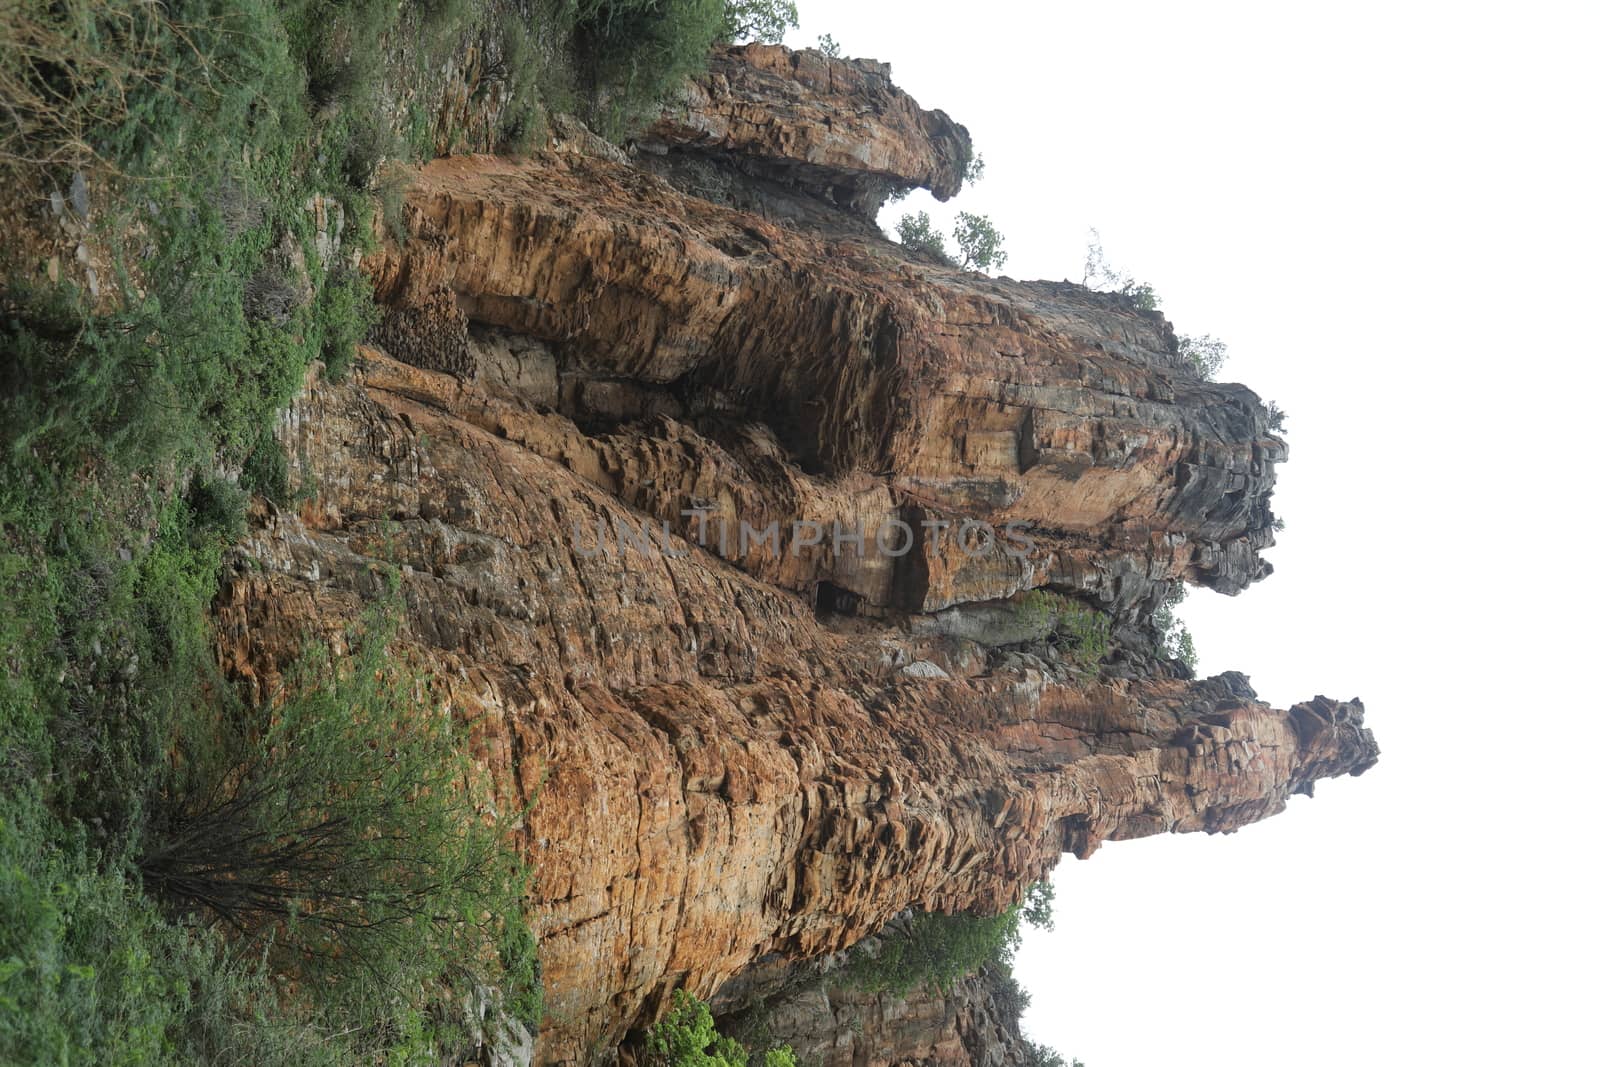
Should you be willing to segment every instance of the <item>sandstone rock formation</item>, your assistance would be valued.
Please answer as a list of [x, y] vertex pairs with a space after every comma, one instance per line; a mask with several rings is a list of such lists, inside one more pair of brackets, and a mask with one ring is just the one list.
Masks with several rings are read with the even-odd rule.
[[[1286, 452], [1249, 389], [1200, 381], [1179, 360], [1171, 327], [1158, 315], [1070, 284], [997, 280], [908, 259], [855, 215], [865, 189], [915, 184], [955, 191], [966, 132], [889, 88], [885, 67], [752, 47], [722, 55], [689, 104], [651, 133], [672, 157], [706, 153], [706, 168], [553, 152], [522, 162], [482, 157], [441, 159], [424, 168], [407, 197], [409, 240], [369, 262], [390, 317], [346, 383], [307, 382], [279, 436], [312, 496], [295, 510], [261, 510], [217, 611], [224, 656], [234, 673], [268, 688], [308, 633], [334, 637], [378, 588], [377, 560], [402, 568], [405, 648], [435, 673], [509, 807], [536, 801], [519, 837], [541, 871], [537, 910], [549, 1005], [537, 1058], [546, 1063], [603, 1060], [628, 1032], [651, 1021], [677, 986], [709, 997], [759, 960], [812, 958], [846, 948], [908, 908], [993, 912], [1012, 904], [1067, 851], [1086, 857], [1104, 841], [1171, 831], [1228, 831], [1277, 812], [1323, 777], [1366, 770], [1378, 755], [1359, 703], [1317, 698], [1284, 711], [1262, 705], [1238, 673], [1199, 681], [1157, 652], [1149, 617], [1172, 582], [1187, 581], [1234, 593], [1268, 573], [1273, 478]], [[1034, 627], [1040, 603], [1094, 606], [1113, 620], [1110, 662], [1090, 670], [1053, 622]], [[926, 1004], [945, 1052], [873, 1051], [866, 1061], [1007, 1062], [959, 1055], [962, 1009]], [[596, 530], [649, 526], [654, 549], [597, 551]], [[916, 536], [908, 553], [874, 535], [898, 522]], [[981, 552], [983, 528], [1017, 535]], [[741, 522], [776, 539], [740, 543]], [[835, 528], [865, 535], [831, 552]]]

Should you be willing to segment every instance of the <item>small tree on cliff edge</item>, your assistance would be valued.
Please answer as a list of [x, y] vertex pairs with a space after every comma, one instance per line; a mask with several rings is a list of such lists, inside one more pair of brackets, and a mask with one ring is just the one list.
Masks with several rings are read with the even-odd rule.
[[1009, 255], [1002, 250], [1003, 239], [988, 217], [961, 212], [957, 217], [954, 233], [955, 240], [962, 257], [960, 265], [963, 269], [987, 271], [1002, 269]]
[[934, 229], [927, 211], [903, 215], [896, 228], [901, 245], [909, 249], [933, 256], [948, 264], [967, 270], [987, 271], [1002, 268], [1008, 256], [1002, 249], [1003, 238], [987, 217], [964, 212], [958, 214], [954, 232], [959, 258], [953, 257], [947, 250], [944, 233]]
[[796, 4], [791, 0], [729, 0], [726, 4], [724, 38], [730, 41], [752, 40], [767, 43], [780, 43], [787, 30], [799, 25]]
[[897, 225], [896, 230], [900, 242], [906, 249], [930, 255], [946, 263], [952, 262], [946, 249], [944, 235], [939, 231], [934, 229], [929, 214], [924, 211], [903, 215]]

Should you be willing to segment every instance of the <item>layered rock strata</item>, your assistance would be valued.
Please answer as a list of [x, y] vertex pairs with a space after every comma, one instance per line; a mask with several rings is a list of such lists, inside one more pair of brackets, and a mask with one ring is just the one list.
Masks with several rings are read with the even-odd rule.
[[[549, 1008], [537, 1056], [545, 1064], [602, 1060], [682, 987], [710, 997], [759, 960], [812, 958], [845, 949], [909, 908], [992, 913], [1013, 903], [1066, 852], [1087, 857], [1104, 841], [1172, 831], [1228, 831], [1277, 812], [1323, 777], [1366, 770], [1378, 755], [1359, 702], [1319, 698], [1276, 711], [1233, 672], [1199, 682], [1153, 652], [1148, 618], [1173, 581], [1234, 592], [1269, 573], [1272, 485], [1285, 450], [1249, 389], [1200, 381], [1184, 367], [1162, 317], [1070, 284], [993, 279], [907, 258], [849, 213], [872, 182], [954, 190], [966, 132], [892, 93], [884, 69], [770, 50], [727, 52], [681, 112], [651, 135], [683, 153], [750, 162], [744, 193], [709, 199], [622, 159], [555, 151], [524, 161], [451, 157], [426, 166], [406, 197], [408, 239], [369, 261], [379, 295], [393, 312], [345, 383], [308, 382], [279, 435], [311, 497], [292, 510], [261, 509], [217, 610], [227, 665], [267, 693], [307, 636], [336, 636], [381, 586], [381, 563], [401, 571], [403, 649], [433, 673], [510, 811], [534, 803], [517, 837], [540, 871], [538, 908]], [[1109, 615], [1111, 667], [1099, 671], [1061, 622], [1075, 605]], [[840, 105], [852, 120], [806, 133]]]

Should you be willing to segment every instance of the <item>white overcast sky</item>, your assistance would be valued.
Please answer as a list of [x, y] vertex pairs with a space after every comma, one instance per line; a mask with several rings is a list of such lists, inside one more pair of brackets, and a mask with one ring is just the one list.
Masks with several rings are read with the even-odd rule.
[[1196, 591], [1186, 607], [1206, 672], [1240, 668], [1278, 706], [1318, 694], [1363, 698], [1385, 754], [1367, 777], [1330, 782], [1280, 816], [1230, 837], [1168, 837], [1118, 844], [1057, 869], [1057, 931], [1029, 936], [1018, 963], [1035, 1005], [1024, 1021], [1036, 1038], [1095, 1067], [1283, 1067], [1599, 1063], [1594, 785], [1600, 701], [1590, 667], [1597, 607], [1590, 534], [1596, 510], [1597, 340], [1600, 48], [1595, 4], [1259, 4], [802, 0], [797, 46], [830, 32], [848, 54], [891, 61], [898, 85], [967, 125], [987, 161], [987, 178], [947, 206], [920, 195], [884, 215], [929, 207], [946, 228], [956, 209], [988, 214], [1007, 238], [1012, 277], [1079, 278], [1087, 228], [1098, 227], [1110, 262], [1155, 286], [1179, 331], [1225, 338], [1233, 354], [1221, 377], [1243, 381], [1287, 409], [1291, 462], [1281, 470], [1277, 509], [1289, 526], [1270, 555], [1278, 574], [1235, 599]]

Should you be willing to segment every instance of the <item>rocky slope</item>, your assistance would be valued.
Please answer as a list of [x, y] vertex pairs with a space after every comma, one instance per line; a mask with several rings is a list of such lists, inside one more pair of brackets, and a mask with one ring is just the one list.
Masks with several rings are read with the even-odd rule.
[[[261, 511], [218, 609], [225, 656], [236, 674], [268, 687], [308, 634], [335, 636], [378, 588], [377, 560], [402, 567], [405, 647], [436, 673], [510, 809], [537, 800], [519, 835], [541, 870], [537, 913], [549, 1003], [539, 1062], [602, 1060], [681, 986], [710, 997], [760, 960], [807, 959], [848, 947], [908, 908], [996, 912], [1069, 852], [1086, 857], [1104, 841], [1171, 831], [1228, 831], [1276, 812], [1322, 777], [1366, 770], [1378, 755], [1359, 703], [1317, 698], [1282, 711], [1262, 705], [1238, 673], [1200, 681], [1156, 653], [1149, 617], [1171, 582], [1190, 581], [1234, 594], [1269, 572], [1271, 486], [1286, 451], [1248, 388], [1198, 381], [1177, 359], [1173, 331], [1160, 316], [1066, 283], [999, 281], [908, 258], [861, 219], [884, 190], [917, 184], [954, 193], [969, 144], [963, 129], [894, 90], [880, 65], [756, 47], [729, 51], [632, 160], [578, 138], [533, 159], [447, 158], [426, 166], [406, 197], [408, 239], [369, 263], [389, 316], [346, 383], [308, 382], [279, 435], [313, 496], [294, 510]], [[992, 1062], [962, 1051], [953, 1000], [923, 1011], [928, 1024], [853, 1062]], [[1111, 660], [1091, 669], [1067, 623], [1091, 604], [1112, 618]]]

